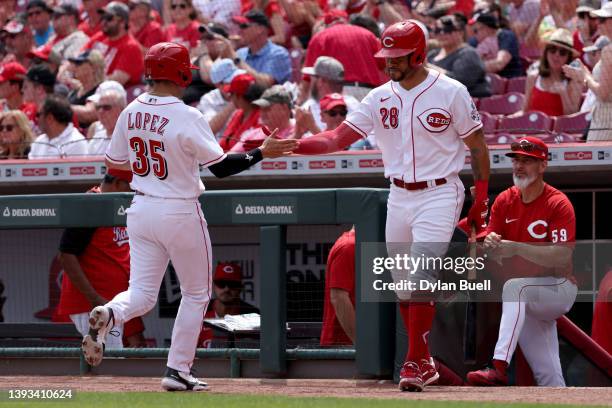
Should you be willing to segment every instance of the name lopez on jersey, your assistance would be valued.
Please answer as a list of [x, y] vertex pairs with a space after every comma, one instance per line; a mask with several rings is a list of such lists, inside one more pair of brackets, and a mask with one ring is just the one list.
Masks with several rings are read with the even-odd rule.
[[151, 132], [156, 133], [163, 136], [165, 129], [170, 120], [165, 117], [153, 114], [137, 112], [134, 113], [130, 112], [127, 119], [128, 125], [128, 130], [139, 129], [143, 130], [147, 130]]

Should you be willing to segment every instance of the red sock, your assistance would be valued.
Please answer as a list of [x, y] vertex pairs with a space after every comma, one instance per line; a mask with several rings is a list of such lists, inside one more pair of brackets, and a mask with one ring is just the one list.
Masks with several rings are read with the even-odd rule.
[[495, 360], [495, 359], [491, 361], [493, 365], [496, 370], [504, 375], [506, 375], [506, 371], [508, 366], [508, 363], [505, 361], [499, 360]]
[[409, 345], [406, 360], [416, 362], [420, 364], [421, 359], [429, 360], [430, 356], [426, 337], [431, 329], [432, 324], [435, 312], [435, 308], [433, 302], [412, 302], [408, 305], [410, 310], [407, 329], [409, 341]]

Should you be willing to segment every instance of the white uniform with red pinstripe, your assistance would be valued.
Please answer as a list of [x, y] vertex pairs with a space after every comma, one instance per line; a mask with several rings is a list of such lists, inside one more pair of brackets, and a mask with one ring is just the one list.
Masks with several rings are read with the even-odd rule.
[[201, 326], [201, 318], [210, 298], [211, 288], [211, 247], [206, 222], [197, 199], [204, 189], [199, 176], [199, 164], [210, 165], [222, 160], [226, 157], [201, 113], [174, 97], [159, 97], [144, 93], [130, 104], [119, 116], [106, 156], [109, 161], [120, 163], [130, 160], [134, 176], [131, 186], [137, 193], [127, 213], [127, 227], [130, 237], [131, 272], [129, 288], [105, 305], [113, 310], [115, 320], [120, 323], [144, 314], [154, 307], [161, 282], [170, 259], [180, 280], [182, 299], [175, 322], [167, 366], [182, 372], [189, 373], [195, 354], [196, 345]]
[[[465, 147], [463, 139], [482, 127], [480, 117], [465, 86], [458, 82], [431, 69], [428, 76], [421, 84], [407, 91], [397, 82], [391, 81], [371, 91], [362, 101], [359, 109], [349, 114], [345, 123], [364, 137], [373, 131], [382, 154], [386, 178], [402, 180], [406, 183], [427, 182], [429, 187], [421, 190], [409, 191], [391, 184], [386, 225], [386, 243], [414, 243], [410, 251], [414, 255], [438, 256], [443, 254], [446, 250], [461, 211], [464, 199], [464, 187], [458, 176], [465, 163]], [[429, 273], [406, 276], [406, 272], [392, 271], [394, 280], [413, 278], [430, 280], [436, 277]], [[407, 300], [411, 295], [407, 292], [397, 292], [398, 298]], [[446, 179], [446, 184], [436, 185], [435, 179]], [[400, 249], [388, 245], [390, 255]]]

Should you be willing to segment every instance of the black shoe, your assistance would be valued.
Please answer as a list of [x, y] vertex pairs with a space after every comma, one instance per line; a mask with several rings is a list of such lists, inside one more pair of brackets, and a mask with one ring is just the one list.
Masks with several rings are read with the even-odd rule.
[[190, 374], [183, 373], [171, 368], [167, 367], [161, 382], [163, 388], [168, 391], [204, 391], [208, 390], [208, 384], [195, 378]]

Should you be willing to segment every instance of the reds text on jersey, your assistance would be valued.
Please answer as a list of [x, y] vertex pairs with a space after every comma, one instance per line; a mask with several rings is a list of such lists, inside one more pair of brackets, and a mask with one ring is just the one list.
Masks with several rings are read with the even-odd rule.
[[175, 96], [159, 97], [145, 93], [128, 105], [119, 116], [110, 144], [106, 152], [106, 158], [113, 163], [123, 163], [129, 160], [134, 177], [131, 186], [134, 190], [150, 196], [166, 198], [197, 198], [205, 189], [199, 177], [199, 164], [207, 167], [224, 159], [225, 155], [216, 140], [208, 124], [201, 113], [196, 109], [186, 105]]
[[390, 81], [379, 87], [372, 90], [362, 101], [359, 109], [349, 114], [345, 123], [365, 138], [373, 130], [382, 155], [385, 168], [385, 177], [401, 178], [406, 182], [433, 180], [457, 174], [463, 167], [465, 160], [465, 147], [462, 139], [482, 127], [480, 116], [465, 86], [453, 79], [432, 70], [423, 82], [410, 90], [404, 89], [398, 82]]

